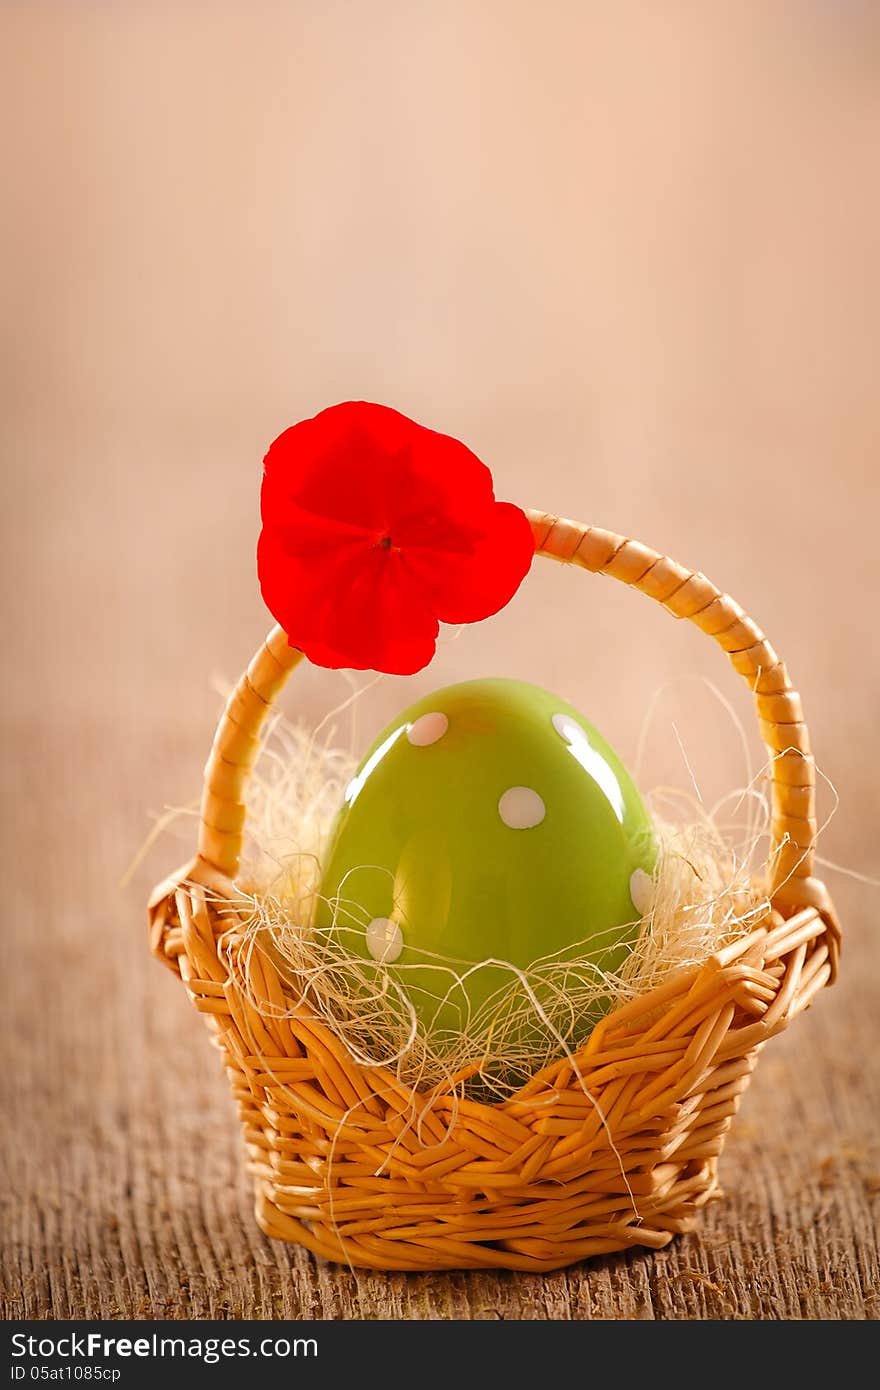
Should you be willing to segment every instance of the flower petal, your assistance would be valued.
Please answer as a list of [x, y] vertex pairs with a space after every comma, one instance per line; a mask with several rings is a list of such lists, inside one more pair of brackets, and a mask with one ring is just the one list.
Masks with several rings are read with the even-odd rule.
[[261, 500], [263, 527], [258, 548], [258, 569], [264, 600], [293, 643], [319, 664], [409, 674], [424, 667], [433, 654], [440, 621], [475, 621], [490, 615], [508, 602], [528, 569], [535, 548], [526, 515], [511, 504], [495, 502], [490, 471], [462, 442], [428, 429], [389, 408], [362, 402], [349, 402], [330, 408], [284, 432], [266, 452]]
[[357, 579], [327, 599], [325, 632], [329, 646], [337, 646], [331, 633], [345, 634], [346, 663], [360, 669], [373, 669], [395, 674], [410, 674], [428, 664], [434, 653], [439, 623], [424, 595], [407, 573], [398, 553], [376, 548], [370, 562], [362, 567]]
[[430, 547], [407, 547], [404, 557], [407, 567], [428, 595], [438, 617], [445, 623], [467, 623], [481, 620], [497, 612], [511, 600], [529, 569], [535, 552], [534, 538], [528, 520], [522, 510], [512, 504], [495, 502], [484, 519], [481, 532], [466, 555], [446, 550], [436, 554]]
[[361, 529], [386, 533], [393, 519], [394, 500], [406, 491], [410, 477], [409, 455], [423, 428], [391, 408], [360, 402], [347, 402], [327, 409], [285, 431], [271, 445], [264, 459], [263, 514], [281, 521], [290, 508]]
[[301, 648], [314, 663], [335, 668], [372, 669], [394, 674], [411, 674], [428, 664], [434, 653], [439, 624], [418, 585], [407, 575], [399, 555], [376, 545], [343, 548], [324, 555], [317, 566], [305, 557], [290, 554], [276, 532], [263, 530], [258, 547], [258, 563], [264, 600], [294, 646]]

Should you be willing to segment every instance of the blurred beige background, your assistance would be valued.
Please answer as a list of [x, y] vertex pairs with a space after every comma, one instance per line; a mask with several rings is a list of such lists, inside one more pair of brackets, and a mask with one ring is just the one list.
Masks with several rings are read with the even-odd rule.
[[[499, 495], [632, 534], [709, 573], [763, 624], [803, 693], [820, 765], [842, 797], [821, 852], [863, 874], [878, 874], [880, 644], [876, 635], [880, 304], [880, 11], [858, 0], [750, 0], [715, 4], [398, 0], [218, 4], [6, 4], [3, 8], [2, 441], [4, 474], [5, 828], [16, 989], [10, 1003], [17, 1046], [36, 1050], [59, 1095], [37, 1088], [15, 1101], [33, 1145], [77, 1122], [58, 1097], [72, 1086], [124, 1109], [121, 1049], [147, 1095], [154, 1069], [204, 1046], [197, 1020], [145, 955], [140, 906], [150, 881], [186, 855], [189, 833], [155, 853], [125, 897], [115, 885], [157, 811], [195, 796], [218, 705], [212, 677], [234, 678], [267, 627], [254, 570], [261, 454], [284, 426], [340, 398], [375, 398], [467, 441], [494, 470]], [[387, 679], [362, 702], [362, 736], [431, 685], [487, 671], [530, 677], [574, 699], [631, 761], [651, 698], [663, 690], [642, 779], [685, 782], [673, 720], [707, 797], [743, 780], [742, 749], [728, 716], [692, 675], [713, 680], [748, 727], [755, 767], [762, 761], [747, 698], [713, 645], [619, 587], [541, 564], [504, 615], [446, 645], [435, 667], [409, 683]], [[841, 1022], [876, 954], [877, 890], [829, 874], [850, 936], [843, 985], [820, 1006]], [[348, 693], [343, 678], [309, 671], [289, 705], [316, 720]], [[77, 1192], [122, 1181], [110, 1158], [99, 1182], [85, 1144]], [[203, 1104], [227, 1122], [211, 1075]]]

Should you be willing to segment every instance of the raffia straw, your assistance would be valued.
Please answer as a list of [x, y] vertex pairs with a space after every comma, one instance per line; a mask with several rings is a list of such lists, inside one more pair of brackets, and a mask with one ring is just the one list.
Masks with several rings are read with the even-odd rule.
[[[313, 925], [325, 851], [336, 813], [355, 767], [352, 757], [278, 715], [274, 721], [249, 785], [247, 830], [240, 869], [238, 913], [244, 924], [235, 948], [248, 952], [256, 943], [269, 952], [295, 992], [364, 1067], [391, 1068], [402, 1084], [424, 1092], [460, 1077], [463, 1095], [498, 1101], [510, 1095], [534, 1073], [578, 1044], [601, 1015], [663, 984], [674, 972], [688, 969], [749, 933], [768, 909], [767, 897], [754, 886], [757, 852], [769, 825], [766, 798], [740, 791], [731, 796], [758, 806], [760, 826], [746, 841], [722, 832], [711, 813], [687, 793], [665, 789], [651, 796], [659, 848], [652, 909], [640, 922], [634, 944], [617, 973], [600, 970], [594, 962], [606, 943], [594, 936], [579, 949], [538, 960], [526, 971], [503, 959], [490, 964], [508, 978], [455, 1033], [424, 1027], [407, 992], [407, 974], [430, 967], [437, 995], [463, 999], [460, 983], [485, 966], [423, 951], [410, 966], [382, 966], [347, 949], [348, 935]], [[272, 1000], [256, 996], [252, 984], [247, 997], [254, 1010], [268, 1019], [278, 1015]], [[344, 901], [349, 917], [368, 919], [355, 902]]]

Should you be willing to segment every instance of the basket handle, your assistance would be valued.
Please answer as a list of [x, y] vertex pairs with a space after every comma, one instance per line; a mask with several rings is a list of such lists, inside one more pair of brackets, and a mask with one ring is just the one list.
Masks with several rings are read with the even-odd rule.
[[[753, 692], [760, 734], [771, 761], [771, 844], [769, 889], [773, 905], [786, 917], [803, 908], [814, 908], [825, 921], [831, 969], [835, 972], [841, 931], [827, 889], [813, 871], [817, 827], [815, 813], [815, 767], [799, 695], [791, 686], [786, 667], [757, 625], [731, 597], [720, 592], [706, 577], [637, 542], [595, 527], [584, 527], [551, 514], [527, 510], [538, 554], [616, 578], [659, 602], [672, 616], [688, 619], [719, 644]], [[275, 626], [237, 684], [221, 717], [205, 769], [198, 843], [199, 858], [232, 880], [238, 872], [246, 810], [244, 788], [260, 747], [260, 729], [271, 704], [304, 654], [290, 646], [282, 628]]]

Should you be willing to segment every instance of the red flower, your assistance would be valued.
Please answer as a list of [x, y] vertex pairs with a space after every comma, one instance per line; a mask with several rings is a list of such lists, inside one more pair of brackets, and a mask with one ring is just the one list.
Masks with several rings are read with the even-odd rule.
[[258, 544], [258, 570], [264, 601], [293, 644], [317, 665], [410, 674], [423, 668], [433, 657], [440, 621], [456, 624], [480, 620], [498, 611], [510, 600], [529, 569], [535, 543], [524, 511], [511, 504], [495, 501], [490, 470], [459, 441], [421, 426], [388, 407], [359, 401], [333, 406], [283, 432], [265, 456], [261, 501], [263, 527]]

